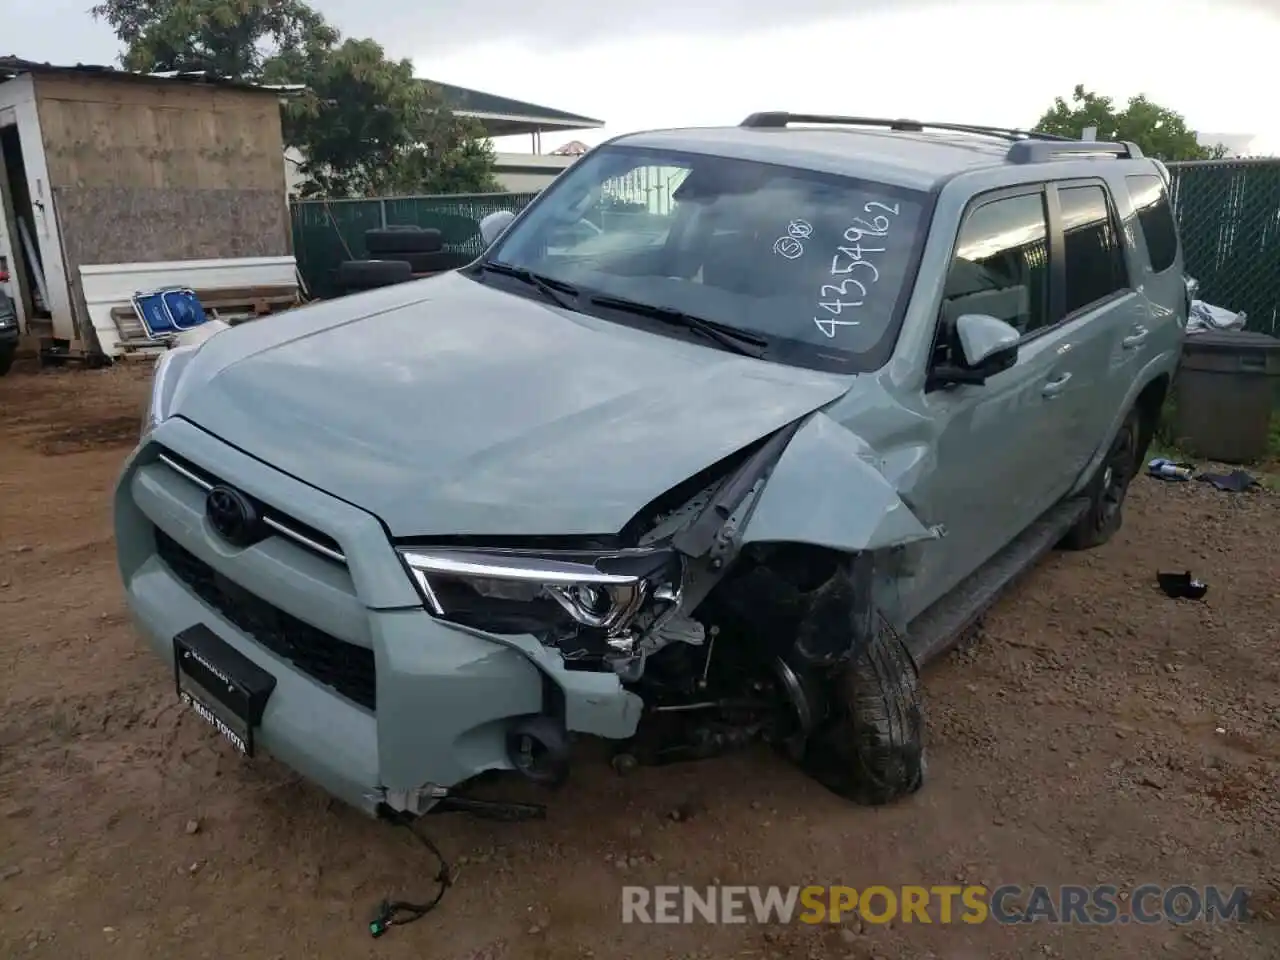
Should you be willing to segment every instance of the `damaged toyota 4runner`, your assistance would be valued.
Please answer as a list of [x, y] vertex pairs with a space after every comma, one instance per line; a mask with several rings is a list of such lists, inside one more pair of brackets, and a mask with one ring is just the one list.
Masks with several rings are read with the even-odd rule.
[[471, 781], [492, 770], [558, 784], [580, 735], [611, 740], [616, 768], [703, 756], [766, 740], [841, 796], [882, 804], [920, 788], [925, 764], [918, 668], [964, 636], [999, 592], [1050, 548], [1101, 545], [1119, 528], [1125, 491], [1147, 446], [1180, 354], [1188, 303], [1164, 170], [1131, 144], [1084, 143], [994, 128], [758, 113], [736, 128], [646, 132], [613, 139], [577, 162], [509, 224], [485, 224], [486, 253], [452, 273], [325, 302], [222, 332], [160, 358], [141, 439], [115, 492], [116, 541], [128, 604], [183, 700], [245, 754], [268, 753], [365, 812], [404, 816], [483, 803]]

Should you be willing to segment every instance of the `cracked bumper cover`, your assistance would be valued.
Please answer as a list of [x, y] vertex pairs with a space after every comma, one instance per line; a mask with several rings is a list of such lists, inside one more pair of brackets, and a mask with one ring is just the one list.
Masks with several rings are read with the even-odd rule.
[[[567, 671], [559, 655], [528, 636], [498, 638], [441, 623], [422, 608], [370, 609], [347, 597], [375, 659], [377, 710], [362, 708], [258, 643], [196, 595], [155, 552], [154, 530], [161, 529], [192, 553], [227, 570], [246, 570], [255, 593], [295, 616], [302, 616], [292, 569], [251, 563], [272, 558], [268, 549], [259, 558], [229, 550], [206, 526], [200, 493], [159, 485], [145, 466], [148, 458], [135, 453], [126, 467], [116, 493], [115, 528], [127, 605], [149, 645], [172, 670], [174, 634], [200, 623], [277, 678], [255, 738], [260, 748], [344, 802], [373, 814], [381, 803], [414, 813], [424, 812], [442, 792], [489, 770], [510, 770], [505, 735], [515, 719], [545, 712], [554, 702], [568, 731], [618, 739], [633, 735], [643, 708], [641, 699], [623, 689], [616, 675]], [[232, 453], [217, 463], [233, 473], [237, 457]], [[256, 478], [248, 470], [242, 480], [251, 486]], [[393, 552], [383, 535], [381, 549]]]

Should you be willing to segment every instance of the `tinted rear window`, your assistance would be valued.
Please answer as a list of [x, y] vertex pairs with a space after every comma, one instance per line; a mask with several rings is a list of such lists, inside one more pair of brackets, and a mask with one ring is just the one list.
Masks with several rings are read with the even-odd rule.
[[1165, 184], [1158, 175], [1134, 175], [1126, 177], [1126, 183], [1148, 251], [1153, 272], [1160, 273], [1172, 266], [1176, 258], [1178, 243], [1175, 223]]
[[1063, 232], [1066, 274], [1066, 311], [1068, 315], [1088, 307], [1128, 287], [1127, 271], [1117, 229], [1111, 214], [1105, 191], [1100, 185], [1067, 187], [1059, 190]]

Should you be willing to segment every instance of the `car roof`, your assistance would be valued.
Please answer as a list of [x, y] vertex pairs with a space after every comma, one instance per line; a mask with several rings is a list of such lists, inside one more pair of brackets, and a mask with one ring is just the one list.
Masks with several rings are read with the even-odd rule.
[[1012, 138], [1004, 136], [942, 130], [903, 130], [850, 126], [791, 126], [769, 127], [715, 127], [654, 130], [624, 135], [609, 142], [624, 146], [675, 150], [722, 156], [850, 176], [919, 190], [931, 190], [957, 175], [974, 169], [1015, 165], [1008, 159]]

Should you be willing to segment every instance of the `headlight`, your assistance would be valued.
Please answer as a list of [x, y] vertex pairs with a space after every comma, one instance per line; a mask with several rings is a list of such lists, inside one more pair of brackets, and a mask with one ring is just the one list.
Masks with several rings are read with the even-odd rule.
[[143, 416], [140, 433], [140, 442], [145, 439], [157, 426], [167, 418], [176, 385], [182, 371], [192, 358], [201, 345], [193, 345], [172, 348], [158, 358], [154, 371], [151, 389]]
[[551, 552], [539, 553], [511, 550], [462, 550], [404, 548], [399, 552], [431, 611], [439, 618], [499, 634], [531, 633], [567, 654], [590, 655], [628, 649], [636, 631], [644, 629], [678, 606], [683, 567], [679, 554], [666, 548], [624, 550], [610, 553]]

